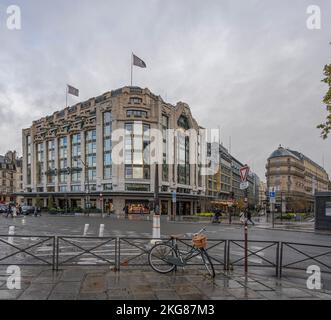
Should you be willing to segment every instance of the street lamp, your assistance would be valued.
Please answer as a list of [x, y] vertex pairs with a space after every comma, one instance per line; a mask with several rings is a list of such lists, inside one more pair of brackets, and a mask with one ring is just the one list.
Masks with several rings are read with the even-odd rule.
[[99, 196], [100, 196], [101, 211], [102, 217], [103, 219], [104, 212], [103, 199], [103, 195], [101, 192]]
[[[85, 209], [89, 209], [89, 203], [90, 199], [89, 201], [90, 187], [89, 182], [88, 167], [86, 163], [80, 158], [79, 159], [80, 161], [83, 165], [85, 169], [85, 179], [87, 183], [86, 198]], [[89, 216], [89, 211], [87, 212], [88, 214]]]

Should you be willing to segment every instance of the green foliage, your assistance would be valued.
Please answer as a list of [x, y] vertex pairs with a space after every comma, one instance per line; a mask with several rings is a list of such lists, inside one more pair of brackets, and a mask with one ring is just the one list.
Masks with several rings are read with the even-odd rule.
[[54, 209], [55, 205], [53, 197], [49, 196], [48, 201], [48, 210], [51, 211], [49, 210]]
[[321, 130], [321, 136], [323, 139], [327, 139], [329, 134], [331, 130], [331, 64], [328, 65], [325, 65], [324, 70], [324, 74], [325, 78], [321, 81], [328, 85], [328, 90], [323, 99], [323, 103], [326, 105], [326, 109], [328, 113], [327, 115], [326, 122], [321, 124], [316, 127]]
[[213, 213], [209, 212], [201, 212], [203, 213], [198, 213], [194, 214], [195, 216], [202, 217], [212, 217], [213, 215]]
[[37, 208], [38, 207], [40, 208], [43, 207], [43, 200], [39, 197], [37, 197], [36, 200], [35, 204]]

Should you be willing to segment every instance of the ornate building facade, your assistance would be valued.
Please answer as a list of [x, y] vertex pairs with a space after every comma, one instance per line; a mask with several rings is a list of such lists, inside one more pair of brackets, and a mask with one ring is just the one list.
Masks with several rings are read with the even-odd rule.
[[314, 201], [314, 196], [315, 192], [322, 192], [328, 190], [329, 178], [325, 169], [300, 152], [279, 146], [279, 148], [272, 153], [268, 159], [266, 167], [267, 189], [274, 188], [276, 191], [276, 207], [282, 208], [291, 211], [313, 211]]
[[[135, 87], [124, 87], [67, 108], [33, 122], [31, 127], [23, 130], [23, 172], [24, 198], [26, 203], [33, 204], [40, 200], [44, 207], [54, 203], [55, 207], [68, 208], [102, 207], [106, 212], [111, 205], [115, 212], [121, 213], [125, 205], [129, 205], [131, 211], [135, 212], [142, 207], [147, 211], [149, 202], [153, 199], [155, 176], [155, 165], [149, 161], [148, 149], [151, 142], [151, 129], [158, 129], [162, 134], [161, 144], [157, 148], [163, 159], [162, 164], [158, 165], [159, 189], [162, 214], [172, 213], [172, 193], [176, 192], [176, 201], [177, 214], [183, 215], [195, 213], [201, 209], [201, 198], [205, 197], [205, 182], [200, 173], [199, 154], [193, 154], [190, 150], [190, 137], [185, 134], [187, 130], [199, 131], [199, 127], [187, 104], [180, 102], [174, 105], [164, 102], [160, 96], [156, 96], [148, 90]], [[119, 164], [114, 162], [113, 152], [121, 142], [124, 147], [121, 152], [124, 162]], [[175, 140], [170, 142], [166, 133], [169, 128], [177, 131]], [[124, 136], [117, 139], [115, 133], [120, 129], [124, 131]], [[170, 165], [167, 161], [170, 155], [173, 160]], [[192, 156], [197, 161], [191, 165]]]

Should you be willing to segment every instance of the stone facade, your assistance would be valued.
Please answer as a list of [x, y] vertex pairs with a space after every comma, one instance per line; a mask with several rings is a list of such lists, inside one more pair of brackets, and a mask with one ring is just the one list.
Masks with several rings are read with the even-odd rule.
[[[118, 129], [125, 130], [125, 148], [136, 148], [137, 143], [144, 147], [150, 144], [149, 130], [157, 129], [164, 133], [167, 128], [182, 131], [190, 129], [198, 131], [199, 127], [187, 104], [180, 102], [174, 105], [164, 102], [160, 96], [156, 96], [148, 90], [135, 87], [124, 87], [70, 107], [33, 122], [31, 127], [23, 130], [23, 182], [25, 203], [34, 204], [40, 199], [43, 207], [49, 206], [50, 202], [58, 207], [94, 207], [121, 213], [126, 204], [137, 209], [142, 205], [147, 212], [149, 203], [153, 199], [155, 174], [155, 165], [145, 163], [145, 154], [130, 154], [124, 149], [125, 164], [113, 164], [112, 152], [120, 141], [114, 140], [114, 132]], [[188, 154], [184, 154], [184, 159], [179, 159], [182, 155], [182, 142], [186, 148], [189, 141], [182, 137], [174, 141], [173, 153], [174, 164], [163, 164], [158, 166], [160, 181], [159, 191], [163, 214], [172, 214], [172, 192], [176, 191], [177, 195], [176, 214], [191, 214], [205, 208], [201, 208], [201, 199], [205, 197], [205, 179], [199, 178], [199, 165], [188, 164]], [[168, 138], [163, 136], [163, 145], [157, 148], [165, 159], [167, 155]], [[137, 123], [144, 129], [140, 136], [134, 134], [130, 131]], [[131, 159], [136, 156], [140, 159]]]
[[324, 168], [320, 166], [306, 156], [299, 152], [278, 146], [279, 148], [273, 152], [269, 158], [266, 166], [267, 188], [274, 187], [276, 191], [276, 207], [277, 207], [292, 211], [313, 211], [314, 205], [314, 196], [315, 192], [322, 192], [328, 190], [329, 178]]
[[18, 202], [20, 203], [21, 198], [16, 198], [15, 193], [22, 191], [21, 171], [22, 173], [22, 163], [21, 159], [17, 159], [15, 151], [8, 151], [4, 156], [0, 156], [0, 203]]

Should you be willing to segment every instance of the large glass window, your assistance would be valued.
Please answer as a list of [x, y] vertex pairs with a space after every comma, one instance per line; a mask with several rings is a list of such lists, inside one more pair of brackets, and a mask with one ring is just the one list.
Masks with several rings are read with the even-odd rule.
[[71, 181], [74, 182], [80, 182], [81, 180], [81, 135], [82, 134], [78, 133], [71, 136]]
[[150, 139], [150, 127], [149, 125], [136, 122], [134, 126], [133, 123], [126, 123], [125, 126], [125, 179], [150, 179], [149, 151]]
[[164, 181], [168, 181], [169, 179], [169, 166], [167, 162], [167, 149], [168, 147], [167, 130], [169, 127], [169, 120], [168, 116], [164, 115], [162, 115], [162, 127], [163, 143], [163, 147], [162, 145], [163, 150], [163, 154], [162, 173], [162, 180]]
[[27, 149], [27, 183], [28, 185], [31, 184], [31, 137], [30, 135], [26, 137]]
[[106, 179], [111, 179], [112, 173], [112, 160], [111, 156], [112, 146], [111, 140], [112, 128], [112, 117], [111, 112], [105, 112], [103, 115], [103, 178]]
[[53, 172], [51, 171], [55, 169], [55, 144], [54, 140], [49, 140], [51, 141], [47, 141], [47, 168], [48, 172], [47, 179], [47, 183], [51, 184], [55, 183], [55, 176]]
[[189, 151], [189, 137], [185, 135], [185, 130], [189, 129], [189, 124], [188, 119], [184, 116], [182, 114], [178, 120], [178, 124], [183, 130], [178, 131], [177, 138], [177, 154], [178, 154], [177, 158], [178, 164], [177, 169], [178, 179], [178, 183], [181, 184], [189, 185], [190, 183], [190, 174]]
[[93, 130], [87, 131], [85, 134], [85, 139], [86, 139], [85, 143], [85, 147], [86, 157], [85, 162], [87, 166], [87, 171], [89, 182], [97, 180], [96, 179], [96, 131], [94, 128]]
[[43, 168], [44, 162], [44, 147], [43, 143], [39, 143], [36, 145], [37, 149], [37, 173], [37, 184], [42, 184], [44, 180]]

